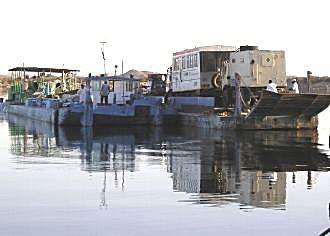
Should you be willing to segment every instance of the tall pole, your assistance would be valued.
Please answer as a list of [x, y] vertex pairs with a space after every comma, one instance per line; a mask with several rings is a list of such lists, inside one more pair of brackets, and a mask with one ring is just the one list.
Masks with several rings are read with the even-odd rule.
[[25, 72], [25, 66], [23, 61], [23, 79], [25, 80], [26, 73]]
[[103, 45], [102, 46], [101, 50], [104, 64], [104, 74], [106, 77], [106, 61], [105, 63], [106, 59], [105, 56], [104, 45], [108, 42], [102, 41], [99, 43]]

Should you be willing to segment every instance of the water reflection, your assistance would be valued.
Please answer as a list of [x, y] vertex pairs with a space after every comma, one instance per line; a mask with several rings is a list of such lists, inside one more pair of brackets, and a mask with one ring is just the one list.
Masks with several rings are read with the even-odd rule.
[[[239, 133], [213, 132], [205, 130], [194, 131], [186, 130], [184, 138], [191, 141], [179, 144], [172, 144], [172, 152], [169, 156], [169, 171], [173, 173], [173, 188], [178, 191], [183, 191], [189, 193], [195, 193], [188, 202], [199, 204], [209, 204], [219, 206], [232, 202], [239, 203], [242, 209], [249, 207], [256, 207], [280, 209], [285, 209], [286, 197], [287, 175], [292, 176], [292, 183], [296, 183], [295, 172], [300, 171], [306, 171], [307, 182], [305, 187], [310, 190], [313, 185], [312, 177], [313, 171], [327, 170], [330, 163], [328, 157], [317, 149], [317, 135], [316, 131], [266, 132], [249, 132]], [[182, 159], [181, 151], [190, 150], [193, 154]]]
[[189, 197], [181, 201], [196, 204], [207, 204], [213, 206], [223, 206], [230, 203], [239, 204], [240, 208], [244, 210], [256, 207], [285, 210], [287, 198], [287, 180], [294, 184], [302, 180], [296, 178], [296, 172], [304, 171], [306, 175], [306, 189], [312, 189], [316, 183], [313, 177], [316, 171], [327, 171], [330, 165], [329, 159], [318, 146], [318, 136], [316, 131], [261, 132], [223, 132], [182, 128], [173, 129], [145, 128], [139, 127], [132, 129], [117, 128], [105, 129], [69, 129], [55, 128], [44, 123], [28, 120], [24, 120], [15, 116], [8, 116], [11, 141], [11, 151], [18, 157], [14, 160], [20, 163], [37, 163], [36, 158], [31, 160], [27, 157], [38, 157], [37, 159], [52, 159], [59, 157], [69, 159], [75, 158], [80, 160], [82, 170], [90, 172], [102, 172], [104, 176], [101, 192], [100, 207], [107, 208], [108, 204], [106, 200], [107, 174], [114, 174], [114, 185], [125, 192], [125, 173], [140, 171], [139, 166], [142, 157], [146, 159], [149, 164], [161, 165], [165, 163], [172, 178], [174, 190], [188, 193]]

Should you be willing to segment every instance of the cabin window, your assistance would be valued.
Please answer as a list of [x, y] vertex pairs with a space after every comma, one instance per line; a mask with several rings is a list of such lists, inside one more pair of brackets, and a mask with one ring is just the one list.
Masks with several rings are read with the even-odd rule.
[[129, 91], [129, 81], [125, 81], [124, 84], [125, 82], [125, 90], [128, 91]]
[[198, 58], [197, 54], [192, 54], [194, 55], [188, 55], [181, 58], [176, 58], [173, 60], [174, 70], [177, 71], [181, 69], [181, 68], [184, 69], [198, 67]]
[[174, 66], [174, 71], [177, 71], [181, 69], [181, 58], [175, 58], [173, 62]]
[[198, 65], [197, 54], [194, 54], [193, 56], [194, 60], [193, 67], [198, 67]]
[[190, 58], [189, 61], [189, 68], [193, 68], [193, 60], [192, 62], [193, 59], [191, 54], [189, 57]]
[[244, 63], [244, 58], [240, 58], [240, 63]]
[[175, 58], [174, 61], [173, 65], [174, 63], [174, 69], [175, 71], [178, 70], [178, 58]]
[[182, 57], [182, 68], [185, 69], [187, 68], [186, 59], [188, 57], [183, 56], [185, 57]]
[[200, 71], [203, 72], [217, 72], [218, 70], [218, 68], [223, 68], [225, 62], [229, 60], [229, 58], [230, 52], [217, 52], [209, 51], [207, 52], [200, 52]]
[[109, 91], [112, 92], [114, 91], [114, 81], [110, 81], [108, 82], [109, 86]]
[[191, 68], [191, 55], [188, 55], [187, 59], [188, 58], [187, 68]]
[[189, 63], [188, 68], [192, 68], [192, 57], [193, 56], [189, 55]]
[[217, 68], [216, 57], [216, 53], [212, 52], [201, 52], [201, 72], [215, 72]]
[[131, 80], [127, 80], [125, 84], [126, 84], [126, 91], [128, 92], [132, 92], [133, 90], [133, 81]]
[[194, 65], [193, 60], [193, 55], [190, 55], [190, 68], [193, 68], [193, 63]]
[[236, 61], [234, 57], [232, 60], [232, 63], [235, 63]]

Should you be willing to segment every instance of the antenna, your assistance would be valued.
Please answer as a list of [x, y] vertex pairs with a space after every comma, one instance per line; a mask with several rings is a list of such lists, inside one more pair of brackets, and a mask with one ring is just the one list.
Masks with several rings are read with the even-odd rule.
[[102, 46], [101, 51], [104, 64], [104, 75], [106, 75], [106, 65], [105, 60], [106, 62], [104, 47], [104, 45], [108, 42], [102, 41], [99, 43], [103, 45]]
[[123, 74], [124, 69], [124, 63], [122, 58], [121, 66], [122, 72], [122, 76], [124, 73]]

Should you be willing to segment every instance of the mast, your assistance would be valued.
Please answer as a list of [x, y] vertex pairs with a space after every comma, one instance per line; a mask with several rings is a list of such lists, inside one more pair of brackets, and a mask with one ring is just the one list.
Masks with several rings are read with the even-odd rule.
[[102, 41], [99, 43], [103, 45], [102, 46], [101, 50], [103, 59], [104, 69], [104, 74], [106, 77], [106, 64], [105, 60], [106, 62], [105, 54], [104, 45], [108, 42]]
[[123, 74], [124, 69], [124, 63], [122, 58], [121, 66], [122, 72], [122, 76], [124, 73]]

